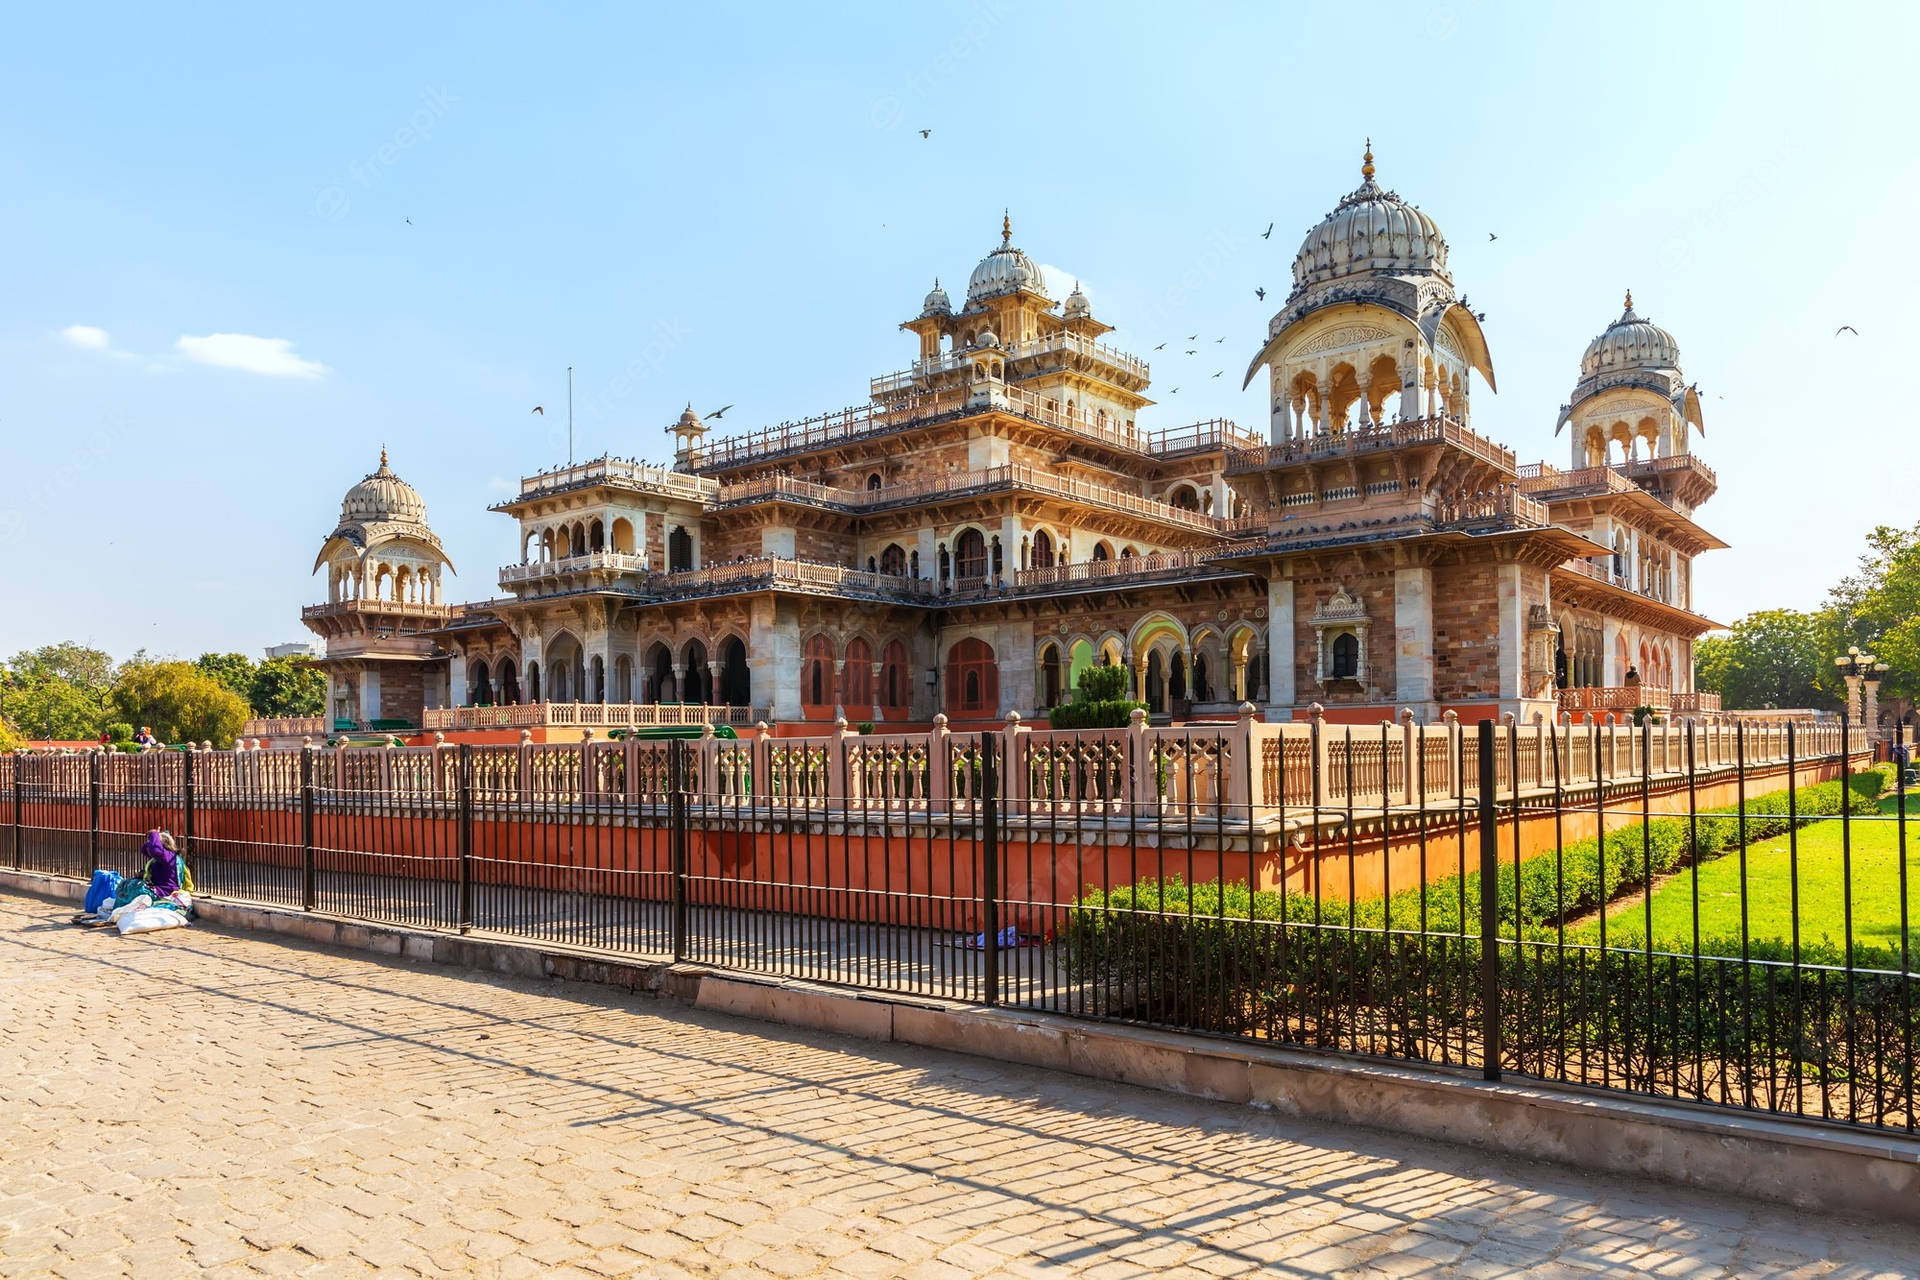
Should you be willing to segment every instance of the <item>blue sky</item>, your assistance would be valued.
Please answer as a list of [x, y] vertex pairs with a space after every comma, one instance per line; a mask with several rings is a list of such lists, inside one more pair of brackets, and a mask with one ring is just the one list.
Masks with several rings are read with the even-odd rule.
[[1306, 229], [1357, 183], [1361, 141], [1371, 134], [1382, 181], [1433, 214], [1449, 237], [1456, 284], [1486, 316], [1500, 393], [1474, 395], [1475, 427], [1529, 459], [1568, 460], [1552, 426], [1586, 343], [1619, 313], [1622, 292], [1677, 336], [1707, 412], [1700, 452], [1722, 480], [1701, 521], [1734, 545], [1702, 563], [1697, 603], [1715, 618], [1817, 601], [1875, 524], [1920, 520], [1910, 414], [1917, 181], [1909, 61], [1919, 26], [1913, 6], [1507, 6], [1467, 3], [1391, 8], [1033, 6], [988, 2], [855, 9], [573, 6], [560, 15], [497, 7], [33, 7], [12, 13], [0, 61], [0, 459], [0, 653], [62, 639], [188, 655], [303, 638], [297, 611], [324, 591], [308, 571], [345, 492], [388, 446], [461, 570], [452, 598], [485, 599], [516, 548], [510, 521], [484, 510], [515, 477], [565, 460], [566, 366], [576, 367], [577, 454], [671, 455], [665, 428], [688, 399], [744, 429], [863, 401], [868, 377], [908, 363], [913, 340], [897, 331], [937, 275], [959, 288], [1011, 208], [1017, 245], [1083, 285], [1128, 350], [1201, 332], [1202, 356], [1155, 354], [1153, 427], [1224, 415], [1263, 429], [1262, 389], [1237, 389]]

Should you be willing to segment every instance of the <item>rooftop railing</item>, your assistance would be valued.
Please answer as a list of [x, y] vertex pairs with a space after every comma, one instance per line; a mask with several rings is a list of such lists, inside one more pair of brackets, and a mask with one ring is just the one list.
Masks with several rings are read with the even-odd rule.
[[501, 566], [499, 577], [500, 586], [597, 572], [644, 572], [648, 567], [643, 555], [601, 551], [549, 561]]
[[619, 458], [605, 457], [579, 464], [551, 470], [522, 478], [519, 500], [596, 484], [604, 484], [635, 491], [656, 493], [695, 502], [710, 500], [716, 488], [716, 481], [662, 467]]

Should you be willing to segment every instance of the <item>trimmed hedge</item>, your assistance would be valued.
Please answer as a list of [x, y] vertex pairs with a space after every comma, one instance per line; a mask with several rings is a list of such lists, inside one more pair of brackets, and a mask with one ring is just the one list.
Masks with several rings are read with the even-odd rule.
[[[1701, 811], [1696, 819], [1669, 818], [1634, 824], [1566, 845], [1560, 854], [1537, 854], [1520, 862], [1502, 861], [1497, 888], [1500, 918], [1507, 923], [1519, 919], [1524, 937], [1542, 937], [1560, 920], [1588, 911], [1644, 884], [1649, 870], [1656, 878], [1688, 863], [1708, 861], [1738, 849], [1743, 824], [1737, 807]], [[1431, 933], [1478, 933], [1481, 882], [1477, 869], [1380, 898], [1362, 899], [1350, 913], [1347, 902], [1290, 892], [1283, 906], [1280, 893], [1264, 890], [1250, 894], [1244, 881], [1227, 884], [1226, 918], [1297, 921], [1369, 928], [1422, 926]], [[1152, 879], [1106, 891], [1091, 889], [1076, 905], [1095, 911], [1167, 911], [1208, 916], [1222, 915], [1219, 885], [1211, 883], [1189, 886], [1176, 876], [1163, 882]], [[1891, 777], [1888, 765], [1850, 776], [1844, 789], [1838, 780], [1798, 789], [1795, 810], [1801, 823], [1840, 814], [1844, 794], [1850, 813], [1874, 813]], [[1749, 843], [1784, 833], [1790, 827], [1787, 792], [1780, 790], [1748, 801], [1743, 826]]]

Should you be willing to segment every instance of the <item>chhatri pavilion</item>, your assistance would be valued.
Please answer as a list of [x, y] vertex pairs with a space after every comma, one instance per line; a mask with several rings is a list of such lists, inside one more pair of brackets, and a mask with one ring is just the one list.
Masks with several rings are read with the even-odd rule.
[[1377, 183], [1369, 150], [1359, 186], [1307, 233], [1293, 264], [1293, 284], [1246, 370], [1271, 388], [1265, 438], [1223, 420], [1152, 428], [1149, 364], [1110, 345], [1080, 286], [1058, 301], [1007, 225], [956, 298], [937, 282], [902, 327], [915, 342], [911, 366], [873, 380], [861, 406], [721, 438], [689, 408], [668, 429], [677, 444], [671, 468], [608, 457], [530, 475], [494, 510], [516, 522], [515, 553], [492, 600], [448, 604], [440, 576], [450, 565], [417, 492], [382, 463], [349, 491], [316, 563], [328, 592], [303, 618], [325, 641], [329, 726], [466, 728], [712, 721], [811, 733], [834, 722], [1000, 722], [1012, 711], [1031, 721], [1068, 696], [1090, 664], [1121, 665], [1157, 723], [1229, 717], [1248, 700], [1269, 720], [1299, 717], [1317, 703], [1336, 721], [1539, 714], [1716, 709], [1692, 688], [1692, 643], [1715, 624], [1693, 611], [1693, 559], [1722, 543], [1694, 521], [1717, 481], [1691, 450], [1703, 416], [1672, 335], [1626, 306], [1588, 346], [1555, 428], [1571, 439], [1567, 467], [1529, 463], [1472, 429], [1474, 381], [1496, 390], [1490, 343], [1453, 285], [1446, 241], [1433, 218]]

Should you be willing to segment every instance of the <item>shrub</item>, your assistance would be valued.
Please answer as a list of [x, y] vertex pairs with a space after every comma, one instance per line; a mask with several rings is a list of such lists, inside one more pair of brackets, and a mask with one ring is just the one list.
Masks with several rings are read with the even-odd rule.
[[1095, 666], [1081, 672], [1072, 701], [1049, 710], [1049, 724], [1056, 729], [1123, 728], [1131, 724], [1131, 713], [1136, 708], [1145, 709], [1145, 703], [1125, 700], [1127, 669], [1116, 666]]

